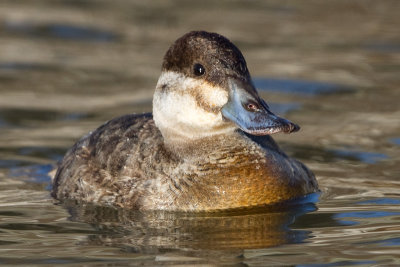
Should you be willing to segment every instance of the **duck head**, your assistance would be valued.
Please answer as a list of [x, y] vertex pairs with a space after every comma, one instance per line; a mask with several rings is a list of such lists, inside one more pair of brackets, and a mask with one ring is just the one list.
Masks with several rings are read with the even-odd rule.
[[260, 98], [254, 86], [244, 58], [239, 49], [226, 38], [218, 34], [201, 31], [195, 31], [184, 35], [176, 41], [169, 49], [164, 58], [161, 75], [157, 84], [153, 100], [153, 117], [156, 124], [166, 141], [183, 141], [197, 139], [240, 129], [245, 132], [252, 135], [266, 135], [280, 132], [289, 133], [299, 131], [299, 126], [285, 119], [273, 114], [264, 100]]

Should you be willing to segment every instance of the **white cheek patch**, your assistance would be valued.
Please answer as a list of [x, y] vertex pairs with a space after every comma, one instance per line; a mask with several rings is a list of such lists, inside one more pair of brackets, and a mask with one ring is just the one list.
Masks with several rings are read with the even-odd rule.
[[[225, 104], [228, 100], [227, 92], [221, 88], [216, 87], [212, 87], [209, 83], [191, 78], [185, 77], [184, 75], [174, 72], [165, 72], [160, 77], [153, 100], [153, 116], [156, 124], [164, 136], [174, 134], [190, 138], [196, 138], [211, 135], [221, 131], [221, 125], [225, 124], [220, 113], [214, 113], [204, 110], [196, 101], [195, 97], [189, 92], [192, 90], [202, 90], [197, 92], [201, 94], [202, 101], [211, 106], [219, 107]], [[165, 84], [169, 88], [165, 90], [162, 89]]]
[[190, 95], [183, 95], [173, 92], [167, 93], [161, 93], [159, 96], [155, 97], [153, 102], [157, 107], [153, 106], [153, 110], [158, 110], [154, 112], [156, 113], [166, 120], [173, 120], [169, 123], [175, 123], [186, 124], [192, 127], [198, 127], [213, 126], [219, 118], [220, 116], [216, 114], [207, 112], [200, 108], [196, 103], [194, 98]]
[[211, 106], [216, 107], [221, 107], [227, 103], [228, 99], [228, 93], [227, 91], [217, 87], [213, 87], [208, 84], [209, 83], [204, 83], [204, 86], [200, 87], [202, 88], [202, 93], [201, 93], [204, 100], [206, 102]]

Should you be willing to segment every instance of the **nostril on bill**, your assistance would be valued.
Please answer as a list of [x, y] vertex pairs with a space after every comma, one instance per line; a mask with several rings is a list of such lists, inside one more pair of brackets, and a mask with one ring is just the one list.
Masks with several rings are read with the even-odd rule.
[[249, 101], [248, 103], [244, 105], [244, 106], [247, 111], [254, 112], [259, 111], [260, 109], [259, 105], [252, 101]]

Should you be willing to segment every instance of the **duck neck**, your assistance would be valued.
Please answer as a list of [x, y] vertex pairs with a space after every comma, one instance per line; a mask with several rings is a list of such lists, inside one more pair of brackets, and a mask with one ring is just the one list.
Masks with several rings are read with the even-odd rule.
[[164, 138], [164, 142], [165, 146], [169, 151], [178, 156], [181, 160], [188, 161], [207, 161], [208, 157], [213, 154], [217, 151], [230, 151], [232, 147], [240, 146], [240, 140], [237, 141], [238, 133], [234, 131], [224, 132], [224, 133], [201, 137], [194, 139], [189, 139], [185, 137], [179, 138], [177, 136], [166, 138]]

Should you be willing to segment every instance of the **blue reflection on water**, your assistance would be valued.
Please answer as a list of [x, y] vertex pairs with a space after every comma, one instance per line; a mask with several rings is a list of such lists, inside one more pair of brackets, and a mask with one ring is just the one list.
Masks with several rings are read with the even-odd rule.
[[77, 26], [65, 25], [60, 24], [58, 25], [49, 25], [48, 28], [49, 35], [56, 37], [67, 39], [89, 40], [96, 41], [107, 42], [112, 41], [116, 39], [116, 35], [112, 33], [103, 30], [87, 28]]
[[[350, 226], [351, 225], [356, 225], [360, 223], [356, 221], [352, 221], [351, 218], [357, 219], [376, 218], [393, 216], [397, 216], [400, 215], [400, 212], [377, 211], [376, 211], [356, 211], [352, 212], [348, 212], [340, 213], [334, 215], [334, 219], [338, 220], [341, 224]], [[342, 218], [346, 218], [349, 220], [342, 220]]]
[[51, 121], [73, 121], [93, 117], [93, 114], [88, 113], [76, 112], [61, 112], [54, 110], [49, 109], [38, 110], [34, 110], [14, 108], [0, 108], [0, 127], [21, 127], [31, 128], [37, 126], [31, 123], [34, 121], [46, 122]]
[[0, 160], [0, 169], [1, 169], [5, 168], [6, 169], [19, 166], [27, 165], [30, 164], [24, 161], [18, 160], [5, 159], [7, 160]]
[[311, 81], [297, 80], [284, 79], [264, 78], [254, 78], [253, 81], [256, 87], [261, 90], [282, 92], [283, 93], [298, 94], [311, 96], [315, 95], [336, 93], [343, 92], [352, 92], [353, 90], [347, 87], [337, 84], [332, 83]]
[[43, 158], [50, 159], [57, 161], [61, 160], [63, 158], [63, 154], [65, 151], [64, 149], [60, 149], [49, 147], [22, 147], [17, 150], [18, 155], [30, 156]]
[[40, 37], [46, 37], [66, 39], [80, 40], [84, 41], [107, 42], [115, 41], [118, 37], [117, 35], [111, 32], [105, 30], [80, 26], [61, 24], [51, 24], [37, 25], [27, 22], [29, 23], [5, 23], [5, 29], [11, 32], [20, 33]]
[[300, 109], [301, 105], [297, 103], [268, 103], [268, 104], [270, 107], [272, 112], [273, 112], [276, 114], [284, 115], [288, 113], [289, 112]]
[[375, 218], [391, 216], [400, 215], [400, 212], [396, 212], [380, 211], [356, 211], [354, 212], [350, 212], [340, 213], [335, 215], [335, 218]]
[[400, 246], [400, 238], [389, 238], [391, 239], [382, 240], [375, 243], [377, 243], [381, 245], [382, 246]]
[[56, 166], [52, 164], [39, 164], [37, 165], [32, 165], [24, 167], [18, 167], [10, 169], [10, 176], [17, 177], [28, 177], [31, 182], [40, 183], [48, 183], [50, 180], [49, 172], [53, 170]]
[[388, 239], [380, 240], [364, 242], [358, 243], [359, 244], [376, 244], [383, 247], [398, 246], [400, 246], [400, 238], [390, 238]]
[[27, 181], [40, 184], [45, 184], [46, 186], [46, 190], [52, 190], [51, 177], [49, 173], [57, 166], [54, 164], [37, 164], [35, 165], [31, 165], [23, 167], [18, 167], [10, 168], [9, 175], [12, 177], [18, 178]]
[[40, 64], [31, 62], [23, 62], [25, 63], [17, 62], [1, 62], [0, 65], [0, 71], [5, 71], [14, 70], [12, 71], [19, 70], [39, 70], [43, 71], [50, 70], [54, 70], [58, 67], [56, 66], [48, 65], [44, 64]]
[[394, 138], [390, 139], [390, 142], [397, 145], [400, 145], [400, 138]]
[[363, 201], [358, 202], [355, 204], [362, 205], [368, 205], [372, 204], [381, 205], [400, 205], [400, 199], [384, 198], [376, 198], [378, 199], [374, 199]]
[[388, 156], [382, 153], [371, 152], [346, 150], [340, 150], [336, 149], [334, 150], [330, 150], [336, 155], [346, 159], [353, 159], [366, 163], [370, 164], [374, 164], [381, 160], [389, 158], [388, 157]]

